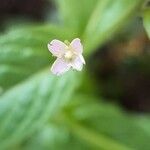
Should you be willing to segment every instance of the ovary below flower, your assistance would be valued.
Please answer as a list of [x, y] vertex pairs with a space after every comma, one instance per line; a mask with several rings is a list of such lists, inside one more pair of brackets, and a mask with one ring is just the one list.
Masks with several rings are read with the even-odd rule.
[[51, 53], [56, 57], [57, 57], [56, 61], [54, 63], [51, 68], [52, 73], [56, 75], [60, 75], [64, 73], [70, 69], [71, 68], [75, 69], [79, 71], [81, 71], [83, 67], [83, 64], [85, 64], [85, 61], [82, 55], [83, 51], [83, 47], [81, 43], [79, 38], [75, 38], [71, 43], [67, 42], [64, 43], [60, 41], [55, 39], [51, 41], [48, 45], [48, 48]]

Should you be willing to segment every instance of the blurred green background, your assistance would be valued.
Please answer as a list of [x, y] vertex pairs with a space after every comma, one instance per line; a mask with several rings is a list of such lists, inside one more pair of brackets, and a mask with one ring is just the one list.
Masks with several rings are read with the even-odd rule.
[[[0, 0], [0, 150], [102, 150], [150, 150], [150, 40], [150, 2], [147, 0], [19, 0]], [[82, 72], [70, 71], [63, 75], [58, 77], [51, 74], [50, 68], [55, 58], [52, 57], [47, 48], [47, 43], [53, 39], [66, 40], [70, 41], [77, 37], [81, 38], [84, 48], [84, 55], [86, 63]]]

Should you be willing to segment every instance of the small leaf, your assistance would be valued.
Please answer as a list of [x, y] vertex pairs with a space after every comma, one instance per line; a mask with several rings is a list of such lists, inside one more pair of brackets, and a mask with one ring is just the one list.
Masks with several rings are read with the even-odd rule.
[[149, 38], [150, 38], [150, 8], [148, 8], [144, 10], [143, 15], [143, 20], [144, 26]]

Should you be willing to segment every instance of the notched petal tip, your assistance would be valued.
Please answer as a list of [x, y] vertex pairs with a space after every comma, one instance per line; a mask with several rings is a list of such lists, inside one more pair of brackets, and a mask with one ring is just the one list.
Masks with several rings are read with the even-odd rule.
[[73, 61], [71, 65], [72, 67], [72, 68], [78, 71], [81, 71], [83, 68], [83, 63], [84, 65], [83, 61], [79, 55], [77, 58], [76, 56], [76, 60], [75, 58], [74, 63]]
[[56, 39], [52, 40], [49, 44], [48, 42], [48, 48], [49, 50], [54, 56], [59, 57], [64, 54], [66, 46], [64, 43]]
[[85, 60], [82, 54], [80, 55], [79, 56], [81, 60], [84, 65], [86, 64]]
[[51, 49], [51, 44], [49, 42], [47, 45], [49, 52]]

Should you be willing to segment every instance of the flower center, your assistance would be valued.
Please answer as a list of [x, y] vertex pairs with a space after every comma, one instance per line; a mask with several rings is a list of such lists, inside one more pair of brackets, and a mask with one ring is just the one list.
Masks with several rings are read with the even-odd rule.
[[67, 61], [71, 61], [74, 57], [74, 53], [70, 50], [68, 50], [64, 55], [64, 56]]

